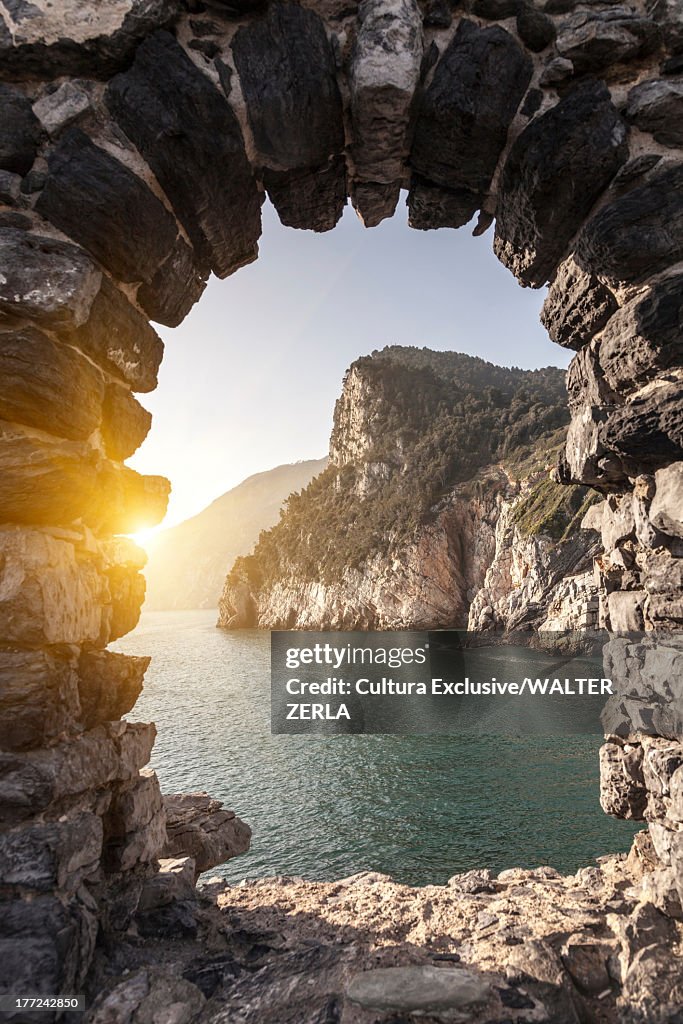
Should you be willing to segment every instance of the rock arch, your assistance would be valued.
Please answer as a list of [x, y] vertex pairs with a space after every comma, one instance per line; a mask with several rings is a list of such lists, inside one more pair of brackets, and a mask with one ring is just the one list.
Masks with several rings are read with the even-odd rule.
[[[606, 496], [599, 515], [606, 552], [598, 563], [604, 624], [619, 630], [677, 627], [683, 619], [681, 297], [683, 278], [683, 13], [679, 0], [635, 0], [631, 5], [517, 0], [362, 0], [360, 5], [333, 0], [136, 0], [11, 3], [0, 1], [0, 519], [0, 738], [3, 900], [3, 972], [57, 991], [77, 991], [88, 968], [97, 928], [124, 930], [160, 851], [163, 820], [157, 779], [146, 771], [155, 727], [119, 721], [139, 695], [147, 661], [107, 652], [107, 644], [135, 626], [144, 594], [141, 553], [118, 535], [162, 519], [169, 489], [165, 479], [141, 476], [123, 465], [148, 433], [151, 418], [133, 394], [154, 389], [163, 346], [149, 320], [176, 326], [199, 298], [211, 271], [223, 277], [256, 258], [264, 191], [285, 225], [322, 231], [336, 225], [348, 196], [368, 227], [393, 214], [404, 186], [413, 228], [462, 227], [478, 211], [477, 235], [495, 220], [494, 251], [526, 287], [551, 283], [542, 318], [553, 340], [576, 351], [567, 379], [572, 422], [559, 478], [598, 486]], [[659, 774], [642, 770], [642, 749], [615, 741], [604, 749], [605, 804], [616, 813], [641, 817], [646, 803], [657, 825], [661, 901], [676, 902], [683, 886], [683, 850], [675, 844]]]

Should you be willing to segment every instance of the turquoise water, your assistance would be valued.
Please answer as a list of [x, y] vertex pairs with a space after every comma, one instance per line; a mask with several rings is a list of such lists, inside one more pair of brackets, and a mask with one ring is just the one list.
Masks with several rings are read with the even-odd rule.
[[153, 657], [143, 693], [130, 719], [156, 722], [159, 733], [152, 760], [165, 792], [206, 790], [238, 813], [253, 828], [252, 850], [213, 872], [231, 881], [273, 874], [295, 874], [314, 879], [342, 877], [361, 870], [377, 870], [412, 884], [443, 883], [453, 874], [475, 867], [503, 868], [549, 864], [567, 873], [603, 854], [628, 850], [635, 826], [606, 817], [598, 804], [598, 736], [531, 737], [487, 736], [270, 736], [270, 634], [254, 631], [225, 632], [215, 629], [215, 611], [145, 613], [137, 630], [114, 645], [116, 650]]

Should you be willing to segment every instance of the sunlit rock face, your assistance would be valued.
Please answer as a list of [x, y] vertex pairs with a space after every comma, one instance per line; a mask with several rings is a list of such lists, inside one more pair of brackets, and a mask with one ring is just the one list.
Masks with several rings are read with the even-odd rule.
[[[605, 549], [595, 565], [600, 617], [606, 627], [660, 630], [681, 626], [683, 583], [679, 491], [683, 453], [680, 349], [683, 224], [680, 101], [683, 42], [680, 0], [636, 0], [629, 6], [550, 0], [539, 8], [506, 0], [477, 0], [460, 5], [399, 0], [305, 2], [122, 0], [110, 3], [0, 2], [0, 250], [4, 256], [0, 284], [0, 651], [4, 907], [0, 982], [24, 991], [78, 992], [91, 961], [97, 930], [126, 931], [165, 844], [164, 813], [155, 776], [139, 775], [152, 749], [153, 728], [119, 721], [138, 691], [144, 665], [107, 659], [106, 644], [135, 625], [144, 593], [139, 555], [110, 539], [162, 519], [169, 489], [164, 479], [137, 475], [121, 463], [144, 438], [150, 420], [132, 394], [154, 389], [163, 347], [149, 321], [177, 325], [200, 297], [211, 270], [224, 276], [256, 257], [260, 206], [265, 191], [288, 225], [324, 231], [336, 224], [348, 195], [368, 226], [391, 214], [400, 187], [409, 189], [410, 222], [418, 229], [462, 225], [479, 211], [478, 234], [496, 220], [494, 249], [525, 286], [551, 285], [543, 316], [552, 338], [578, 352], [569, 375], [572, 420], [558, 478], [597, 487], [606, 499], [599, 524]], [[678, 781], [658, 800], [654, 776], [643, 768], [659, 903], [670, 914], [682, 874], [676, 836]], [[621, 958], [626, 1020], [657, 1020], [647, 978], [666, 971], [659, 955]], [[609, 799], [612, 813], [631, 813], [629, 799]]]

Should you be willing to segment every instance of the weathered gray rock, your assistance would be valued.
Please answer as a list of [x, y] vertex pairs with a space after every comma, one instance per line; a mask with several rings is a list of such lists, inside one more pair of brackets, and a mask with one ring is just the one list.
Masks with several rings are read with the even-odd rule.
[[40, 121], [43, 127], [49, 135], [55, 136], [69, 125], [77, 121], [91, 107], [91, 100], [88, 92], [75, 82], [66, 81], [53, 91], [46, 94], [34, 104], [33, 111]]
[[331, 230], [341, 217], [346, 200], [347, 191], [344, 159], [340, 157], [332, 159], [327, 166], [313, 170], [289, 171], [285, 172], [266, 169], [263, 173], [264, 183], [282, 224], [289, 227], [319, 231]]
[[683, 53], [683, 0], [647, 0], [646, 6], [650, 17], [657, 23], [662, 37], [669, 50], [675, 54]]
[[541, 320], [552, 340], [565, 347], [577, 350], [590, 341], [605, 325], [617, 308], [616, 298], [597, 278], [581, 269], [570, 256], [560, 265], [549, 289], [541, 311]]
[[79, 348], [93, 358], [99, 365], [125, 382], [135, 391], [148, 392], [156, 388], [158, 371], [163, 353], [163, 343], [146, 319], [127, 299], [108, 277], [103, 276], [101, 286], [92, 304], [88, 320], [75, 330], [63, 333], [65, 340]]
[[558, 53], [571, 60], [578, 74], [601, 72], [614, 64], [650, 53], [657, 45], [659, 34], [654, 22], [635, 13], [626, 6], [613, 5], [608, 9], [584, 10], [572, 15], [561, 25], [556, 42]]
[[552, 43], [556, 35], [556, 30], [554, 21], [531, 3], [523, 3], [517, 16], [516, 23], [517, 32], [527, 48], [533, 52], [539, 53]]
[[118, 720], [131, 710], [142, 690], [144, 675], [151, 659], [147, 657], [134, 657], [106, 650], [81, 651], [78, 666], [78, 693], [80, 701], [80, 718], [87, 730], [105, 722]]
[[164, 858], [159, 860], [159, 872], [145, 882], [137, 909], [143, 912], [157, 909], [179, 901], [190, 900], [196, 898], [195, 879], [196, 874], [194, 860], [190, 857]]
[[134, 973], [108, 992], [95, 1004], [90, 1020], [91, 1024], [162, 1024], [189, 1024], [196, 1019], [206, 1001], [200, 989], [171, 971], [153, 967], [145, 967]]
[[351, 183], [350, 189], [351, 201], [358, 216], [366, 227], [375, 227], [385, 219], [394, 215], [400, 195], [400, 183], [392, 183], [388, 184], [373, 182], [356, 181]]
[[116, 792], [111, 804], [104, 817], [104, 836], [106, 845], [104, 862], [106, 870], [127, 872], [141, 864], [155, 864], [166, 842], [166, 817], [156, 774], [152, 770], [144, 769], [133, 782]]
[[132, 67], [112, 80], [107, 88], [106, 100], [109, 110], [146, 159], [171, 202], [179, 219], [186, 229], [196, 250], [219, 277], [224, 277], [257, 258], [261, 227], [259, 194], [246, 155], [240, 127], [236, 117], [218, 89], [199, 70], [169, 33], [157, 32], [139, 47]]
[[[267, 171], [264, 180], [276, 209], [290, 226], [326, 230], [334, 226], [341, 215], [346, 194], [343, 163], [339, 158], [344, 146], [342, 104], [336, 77], [334, 56], [321, 20], [313, 11], [291, 4], [276, 2], [269, 6], [266, 16], [241, 27], [233, 39], [232, 50], [247, 108], [249, 123], [260, 160]], [[326, 179], [317, 195], [313, 173], [317, 170]], [[297, 206], [297, 194], [301, 190], [301, 210]]]
[[0, 83], [0, 104], [3, 114], [0, 130], [0, 168], [24, 176], [30, 170], [36, 156], [41, 134], [40, 124], [32, 110], [30, 101], [19, 89]]
[[73, 893], [83, 881], [97, 874], [102, 847], [103, 830], [101, 818], [88, 811], [60, 821], [31, 823], [0, 834], [0, 874], [4, 880], [2, 884], [40, 892], [51, 892], [56, 889]]
[[627, 131], [603, 83], [589, 80], [568, 93], [557, 105], [532, 122], [514, 142], [503, 169], [496, 216], [495, 253], [523, 284], [538, 287], [547, 281], [564, 254], [568, 244], [595, 201], [625, 160]]
[[97, 907], [86, 887], [82, 886], [75, 897], [61, 901], [57, 895], [41, 894], [30, 901], [8, 898], [3, 903], [2, 933], [0, 937], [0, 991], [18, 995], [34, 992], [76, 992], [81, 990], [94, 950], [98, 930]]
[[609, 387], [603, 376], [598, 361], [594, 343], [581, 349], [572, 360], [567, 372], [567, 391], [570, 410], [575, 413], [587, 406], [601, 406], [613, 403], [616, 397], [614, 393]]
[[102, 417], [102, 407], [105, 391], [102, 375], [87, 359], [76, 350], [53, 341], [40, 331], [27, 326], [16, 330], [0, 330], [0, 416], [6, 420], [25, 424], [73, 440], [86, 440], [98, 426]]
[[7, 317], [28, 317], [48, 327], [77, 327], [87, 319], [101, 281], [101, 273], [85, 252], [76, 246], [57, 240], [6, 227], [0, 229], [0, 260], [2, 264], [2, 277], [0, 281], [0, 312]]
[[610, 495], [603, 504], [601, 520], [601, 531], [603, 546], [606, 551], [610, 551], [623, 541], [633, 536], [635, 529], [635, 522], [632, 504], [631, 495], [627, 494], [622, 496]]
[[126, 387], [116, 384], [109, 384], [105, 390], [102, 411], [102, 424], [101, 431], [107, 455], [116, 461], [123, 461], [133, 454], [140, 446], [151, 429], [152, 415], [139, 404]]
[[646, 291], [619, 309], [608, 322], [602, 335], [598, 351], [601, 370], [609, 386], [623, 395], [652, 379], [653, 373], [678, 366], [683, 358], [683, 274], [678, 274], [655, 283]]
[[683, 81], [668, 79], [651, 80], [640, 83], [629, 92], [625, 115], [627, 119], [643, 131], [649, 132], [661, 144], [676, 147], [683, 146]]
[[639, 473], [683, 458], [683, 388], [679, 383], [663, 384], [613, 411], [600, 428], [600, 440], [611, 450], [616, 452], [622, 460], [638, 467]]
[[62, 733], [72, 729], [80, 711], [78, 685], [75, 658], [69, 653], [56, 649], [27, 650], [6, 648], [0, 651], [0, 748], [7, 750], [22, 750], [48, 745]]
[[82, 794], [91, 794], [94, 802], [95, 791], [111, 782], [130, 782], [136, 779], [140, 770], [148, 761], [156, 733], [154, 725], [115, 722], [84, 733], [75, 739], [49, 748], [22, 753], [0, 753], [0, 775], [3, 784], [0, 796], [0, 814], [4, 822], [9, 825], [27, 820], [53, 805], [61, 806], [62, 802]]
[[407, 202], [409, 210], [409, 224], [411, 228], [422, 230], [431, 230], [445, 227], [458, 228], [467, 223], [476, 211], [471, 192], [465, 189], [453, 190], [431, 183], [414, 174]]
[[573, 63], [565, 57], [554, 57], [546, 63], [543, 71], [540, 76], [539, 83], [542, 87], [553, 86], [557, 85], [566, 81], [573, 76], [574, 68]]
[[608, 595], [607, 600], [609, 619], [609, 628], [613, 631], [619, 633], [638, 632], [644, 630], [644, 607], [646, 595], [644, 591], [616, 591]]
[[207, 276], [206, 268], [196, 266], [192, 252], [177, 234], [177, 226], [174, 218], [143, 181], [125, 166], [93, 142], [79, 129], [71, 128], [61, 138], [48, 160], [49, 176], [37, 202], [37, 208], [41, 214], [85, 247], [117, 278], [126, 282], [142, 282], [146, 288], [140, 301], [150, 316], [171, 326], [178, 324], [178, 308], [187, 309], [201, 295]]
[[44, 533], [27, 529], [2, 529], [0, 533], [0, 634], [6, 642], [26, 645], [94, 643], [107, 639], [109, 591], [105, 580], [93, 562], [78, 558], [73, 544], [53, 538]]
[[665, 628], [680, 628], [683, 621], [683, 557], [674, 557], [667, 551], [660, 549], [647, 554], [643, 581], [648, 597], [648, 615], [652, 622]]
[[363, 181], [391, 184], [401, 179], [408, 146], [407, 132], [411, 107], [419, 78], [424, 46], [421, 12], [415, 0], [363, 0], [359, 8], [359, 25], [349, 74], [353, 131], [352, 152], [356, 177]]
[[222, 803], [203, 793], [187, 794], [175, 794], [163, 797], [166, 816], [167, 840], [161, 855], [166, 858], [188, 856], [193, 857], [197, 875], [248, 850], [252, 830], [232, 812], [224, 809]]
[[377, 968], [358, 973], [347, 985], [346, 994], [350, 1001], [366, 1009], [383, 1012], [394, 1011], [437, 1015], [464, 1009], [486, 1001], [491, 994], [491, 986], [487, 980], [471, 971], [458, 967], [441, 968], [423, 965], [418, 966]]
[[683, 538], [683, 463], [679, 462], [657, 471], [655, 475], [656, 487], [655, 494], [649, 512], [650, 518], [657, 529], [668, 535]]
[[0, 34], [0, 75], [6, 79], [33, 77], [53, 79], [63, 75], [84, 75], [106, 78], [129, 62], [138, 43], [157, 28], [171, 25], [179, 13], [180, 4], [175, 0], [112, 0], [107, 4], [106, 17], [98, 0], [63, 0], [58, 9], [48, 0], [32, 0], [28, 3], [8, 2], [15, 24], [14, 33]]
[[642, 771], [642, 747], [637, 744], [623, 744], [615, 742], [606, 742], [600, 749], [600, 800], [603, 810], [608, 814], [629, 820], [643, 820], [648, 798]]
[[579, 237], [575, 251], [575, 259], [584, 270], [601, 275], [613, 282], [636, 282], [665, 269], [683, 258], [683, 164], [653, 173], [648, 180], [603, 206], [587, 224]]
[[529, 58], [510, 34], [498, 26], [481, 29], [471, 21], [463, 20], [439, 61], [430, 84], [419, 102], [410, 162], [418, 177], [446, 189], [463, 193], [470, 200], [460, 223], [465, 223], [479, 207], [483, 194], [488, 188], [506, 139], [509, 125], [530, 81], [532, 66]]
[[115, 566], [108, 568], [106, 574], [111, 600], [111, 614], [109, 622], [109, 628], [110, 640], [118, 639], [135, 629], [139, 621], [142, 606], [145, 598], [146, 582], [142, 573], [133, 570], [128, 566]]

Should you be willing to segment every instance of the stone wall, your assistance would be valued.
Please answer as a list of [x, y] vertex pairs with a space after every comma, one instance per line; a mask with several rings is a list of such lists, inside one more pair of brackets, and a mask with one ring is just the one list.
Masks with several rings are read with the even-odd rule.
[[683, 615], [681, 495], [681, 282], [683, 275], [683, 20], [680, 0], [636, 0], [632, 4], [510, 0], [377, 0], [266, 4], [258, 0], [131, 0], [0, 3], [0, 431], [1, 795], [2, 983], [26, 991], [77, 991], [90, 962], [97, 928], [125, 930], [166, 839], [158, 782], [145, 768], [155, 727], [121, 721], [139, 694], [147, 661], [112, 655], [106, 645], [135, 626], [144, 592], [140, 551], [115, 536], [161, 520], [169, 489], [165, 479], [139, 476], [123, 464], [145, 438], [151, 419], [133, 394], [154, 389], [163, 346], [148, 320], [176, 326], [199, 298], [211, 271], [224, 277], [257, 257], [261, 203], [266, 191], [285, 225], [322, 231], [335, 226], [348, 196], [368, 227], [393, 214], [401, 187], [408, 188], [409, 221], [415, 229], [462, 226], [478, 211], [477, 235], [495, 222], [494, 251], [526, 287], [551, 286], [542, 317], [553, 340], [577, 351], [568, 376], [572, 426], [560, 477], [597, 486], [606, 496], [600, 522], [606, 551], [598, 564], [604, 624], [616, 629], [679, 626]]

